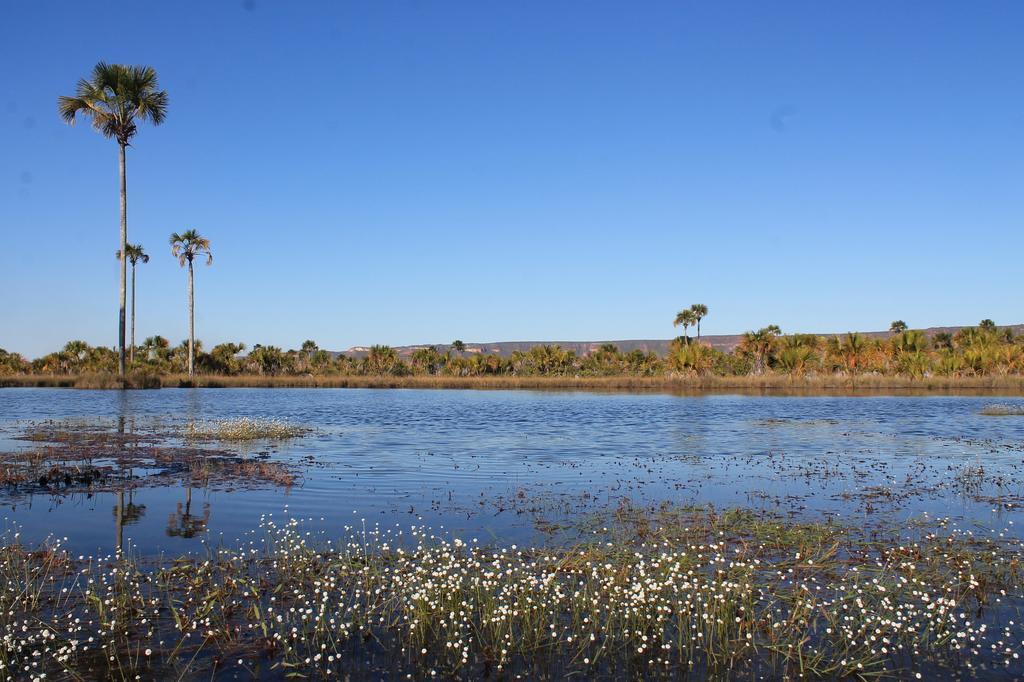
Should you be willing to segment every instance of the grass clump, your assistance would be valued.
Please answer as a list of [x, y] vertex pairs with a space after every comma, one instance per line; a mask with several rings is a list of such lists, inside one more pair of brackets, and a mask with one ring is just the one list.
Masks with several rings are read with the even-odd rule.
[[244, 442], [260, 440], [285, 440], [301, 437], [312, 431], [307, 427], [276, 419], [244, 417], [240, 418], [203, 422], [191, 422], [184, 428], [184, 437], [189, 440], [197, 440], [231, 442]]
[[296, 474], [286, 466], [278, 462], [271, 462], [259, 460], [246, 460], [223, 458], [195, 458], [188, 462], [188, 478], [194, 483], [205, 486], [221, 481], [256, 481], [289, 488], [297, 482]]
[[986, 405], [979, 414], [987, 416], [1024, 416], [1024, 405], [998, 404]]

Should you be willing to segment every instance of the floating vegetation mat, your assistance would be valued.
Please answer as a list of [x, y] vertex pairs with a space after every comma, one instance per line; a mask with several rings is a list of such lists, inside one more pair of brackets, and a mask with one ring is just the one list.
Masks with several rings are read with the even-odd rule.
[[234, 487], [291, 486], [298, 480], [294, 469], [280, 462], [269, 461], [266, 455], [244, 456], [236, 450], [217, 449], [216, 445], [192, 442], [202, 440], [250, 440], [238, 434], [264, 433], [263, 438], [283, 438], [306, 430], [271, 420], [242, 420], [220, 423], [209, 430], [195, 433], [223, 433], [227, 435], [181, 439], [181, 427], [157, 422], [134, 424], [63, 420], [32, 423], [16, 438], [32, 445], [13, 452], [0, 453], [0, 492], [8, 496], [36, 493], [96, 492], [146, 486], [181, 485], [196, 486], [222, 485]]
[[232, 548], [210, 549], [207, 556], [158, 562], [129, 556], [82, 557], [70, 555], [58, 544], [28, 549], [8, 534], [0, 554], [0, 674], [13, 678], [80, 679], [161, 679], [243, 677], [365, 678], [398, 677], [503, 678], [636, 678], [733, 675], [858, 678], [1021, 674], [1021, 543], [1003, 533], [961, 529], [942, 519], [875, 534], [830, 523], [798, 524], [744, 510], [634, 509], [624, 504], [577, 546], [535, 549], [481, 545], [474, 539], [437, 536], [425, 529], [349, 529], [340, 543], [307, 530], [300, 521], [265, 518], [261, 529]]
[[276, 419], [245, 417], [241, 418], [203, 422], [190, 422], [183, 431], [183, 435], [186, 439], [197, 440], [236, 442], [263, 440], [286, 440], [303, 436], [311, 432], [309, 428]]
[[986, 405], [979, 413], [986, 416], [1024, 416], [1024, 405], [998, 404]]

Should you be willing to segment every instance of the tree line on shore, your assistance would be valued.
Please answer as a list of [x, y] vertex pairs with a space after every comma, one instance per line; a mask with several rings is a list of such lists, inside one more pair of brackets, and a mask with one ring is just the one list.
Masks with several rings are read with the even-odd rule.
[[[202, 374], [272, 376], [318, 375], [435, 376], [732, 376], [778, 374], [798, 376], [843, 375], [896, 375], [920, 378], [931, 376], [980, 376], [1024, 374], [1024, 335], [1015, 336], [1010, 328], [997, 326], [989, 319], [976, 326], [963, 328], [954, 334], [944, 333], [929, 334], [895, 323], [887, 339], [854, 332], [843, 335], [783, 334], [775, 324], [743, 334], [737, 346], [728, 353], [684, 335], [673, 340], [666, 355], [636, 350], [625, 352], [608, 342], [583, 355], [548, 343], [503, 356], [468, 351], [460, 340], [445, 347], [425, 346], [403, 358], [392, 346], [376, 345], [357, 357], [327, 352], [310, 339], [292, 351], [259, 343], [248, 350], [243, 343], [222, 343], [206, 351], [197, 339], [190, 354], [188, 339], [175, 346], [162, 336], [151, 336], [138, 345], [130, 370], [155, 374], [188, 374], [190, 358], [194, 356], [194, 371]], [[68, 342], [63, 349], [30, 361], [0, 348], [0, 374], [77, 375], [87, 373], [112, 373], [118, 370], [118, 351], [77, 340]]]

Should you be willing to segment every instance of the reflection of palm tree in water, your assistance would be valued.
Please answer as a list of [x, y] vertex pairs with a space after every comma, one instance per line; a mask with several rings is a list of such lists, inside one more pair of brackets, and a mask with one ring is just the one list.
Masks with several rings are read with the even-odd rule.
[[129, 489], [127, 504], [125, 501], [125, 491], [123, 487], [118, 493], [118, 503], [114, 508], [113, 513], [115, 518], [116, 546], [119, 551], [123, 548], [123, 530], [124, 526], [135, 524], [145, 515], [146, 509], [146, 505], [136, 505], [133, 500], [134, 490]]
[[186, 489], [186, 497], [184, 505], [178, 503], [175, 511], [169, 515], [166, 534], [171, 537], [192, 538], [206, 530], [210, 515], [209, 503], [204, 503], [202, 516], [193, 516], [191, 512], [191, 503], [192, 491], [190, 485]]
[[186, 423], [195, 422], [199, 420], [202, 415], [202, 406], [199, 392], [196, 390], [185, 391], [184, 399], [186, 400], [182, 406], [182, 412]]
[[[166, 534], [171, 537], [192, 538], [201, 533], [205, 532], [210, 516], [210, 511], [208, 502], [203, 504], [202, 516], [193, 516], [191, 511], [192, 491], [191, 486], [186, 486], [185, 490], [186, 494], [184, 504], [177, 503], [175, 512], [169, 515]], [[199, 392], [195, 390], [185, 392], [185, 403], [183, 407], [186, 423], [194, 423], [198, 421], [202, 412]]]
[[145, 515], [146, 509], [146, 505], [142, 504], [135, 504], [133, 499], [134, 497], [134, 489], [128, 490], [128, 501], [124, 508], [122, 523], [124, 526], [136, 524]]
[[[133, 504], [133, 491], [128, 491], [129, 499], [126, 507], [125, 500], [125, 481], [131, 474], [131, 469], [126, 477], [123, 457], [118, 457], [118, 464], [120, 472], [121, 487], [118, 492], [118, 502], [113, 511], [115, 518], [115, 536], [116, 548], [119, 553], [123, 548], [123, 527], [137, 522], [145, 512], [145, 505], [137, 506]], [[121, 392], [119, 399], [119, 411], [117, 423], [117, 432], [121, 437], [121, 448], [127, 445], [123, 437], [127, 432], [126, 426], [128, 406], [127, 392]], [[129, 432], [134, 431], [134, 419]]]

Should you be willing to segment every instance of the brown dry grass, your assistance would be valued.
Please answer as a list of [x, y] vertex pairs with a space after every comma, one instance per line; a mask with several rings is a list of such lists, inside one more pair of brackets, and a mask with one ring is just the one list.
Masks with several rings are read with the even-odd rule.
[[[1024, 375], [918, 378], [896, 376], [870, 375], [852, 377], [847, 375], [821, 375], [801, 377], [778, 374], [757, 376], [699, 376], [693, 375], [582, 377], [572, 376], [539, 376], [527, 377], [505, 376], [462, 377], [440, 376], [366, 376], [360, 375], [244, 376], [198, 375], [191, 382], [186, 375], [145, 376], [150, 386], [157, 382], [164, 387], [248, 388], [403, 388], [440, 389], [650, 391], [681, 393], [722, 392], [788, 393], [833, 393], [888, 392], [939, 393], [943, 392], [1012, 395], [1024, 395]], [[115, 376], [111, 382], [95, 378], [39, 375], [19, 375], [0, 378], [0, 386], [104, 388], [120, 388]]]
[[91, 389], [140, 389], [161, 388], [163, 379], [157, 374], [136, 371], [129, 373], [126, 377], [122, 378], [113, 373], [89, 373], [78, 375], [18, 375], [0, 376], [0, 388], [7, 387], [49, 387]]
[[189, 475], [193, 484], [205, 486], [215, 482], [250, 483], [254, 481], [261, 481], [277, 486], [291, 488], [296, 482], [297, 478], [287, 467], [280, 463], [255, 460], [232, 460], [217, 458], [197, 458], [188, 462]]

